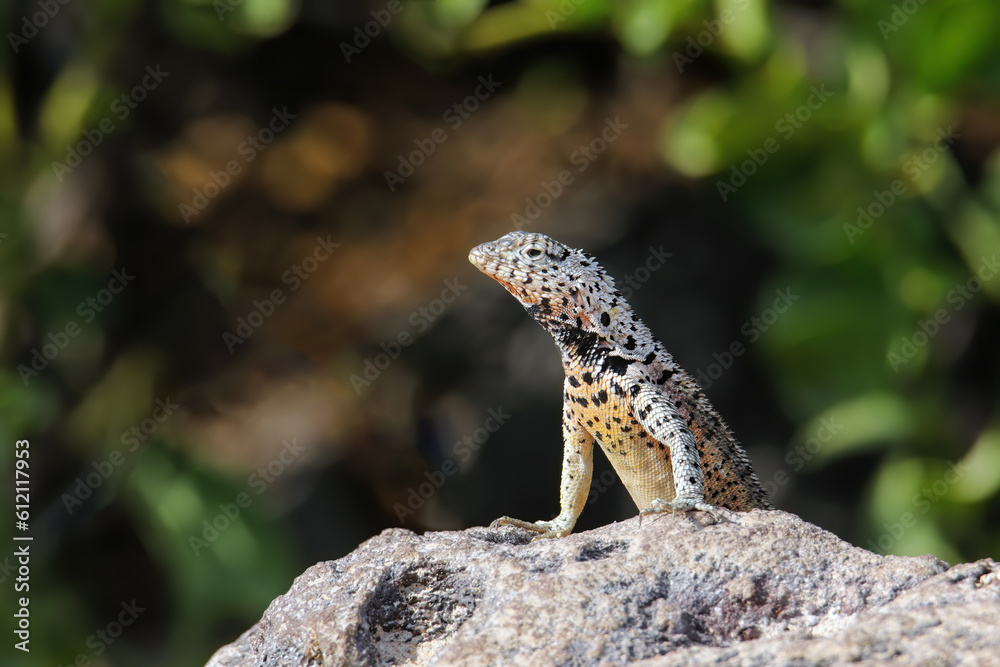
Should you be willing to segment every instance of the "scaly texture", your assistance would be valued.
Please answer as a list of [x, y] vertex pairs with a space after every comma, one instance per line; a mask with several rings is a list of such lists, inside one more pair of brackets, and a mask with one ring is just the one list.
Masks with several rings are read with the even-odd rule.
[[704, 510], [716, 518], [716, 505], [733, 510], [772, 509], [747, 456], [694, 380], [682, 370], [636, 315], [594, 257], [541, 234], [513, 232], [493, 242], [481, 244], [470, 252], [469, 259], [477, 268], [503, 285], [556, 340], [565, 370], [563, 430], [564, 448], [559, 515], [551, 521], [528, 522], [502, 516], [494, 525], [514, 525], [540, 533], [538, 537], [563, 537], [571, 532], [588, 496], [592, 476], [594, 440], [601, 446], [642, 514], [666, 511]]

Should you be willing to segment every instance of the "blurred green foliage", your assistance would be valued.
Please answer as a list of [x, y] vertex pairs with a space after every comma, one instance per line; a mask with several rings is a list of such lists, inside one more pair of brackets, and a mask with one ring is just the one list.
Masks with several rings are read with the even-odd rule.
[[[189, 539], [249, 488], [246, 470], [204, 455], [190, 431], [168, 422], [139, 448], [78, 512], [66, 512], [62, 495], [146, 416], [155, 399], [210, 378], [224, 365], [182, 332], [196, 323], [173, 323], [177, 347], [161, 341], [141, 300], [124, 293], [39, 376], [26, 383], [18, 369], [78, 312], [78, 304], [107, 285], [108, 269], [151, 228], [165, 248], [183, 233], [193, 240], [178, 256], [201, 269], [162, 280], [193, 283], [217, 302], [223, 327], [239, 315], [254, 263], [246, 239], [259, 233], [251, 211], [244, 211], [245, 232], [206, 263], [212, 226], [174, 230], [160, 203], [168, 177], [158, 171], [158, 151], [189, 132], [200, 112], [254, 98], [267, 110], [280, 84], [268, 89], [253, 78], [274, 67], [282, 84], [325, 80], [329, 99], [363, 98], [365, 86], [398, 88], [398, 109], [441, 106], [406, 85], [407, 72], [419, 70], [436, 81], [487, 64], [519, 72], [505, 89], [549, 136], [569, 133], [599, 97], [589, 69], [599, 60], [616, 80], [637, 71], [651, 90], [611, 97], [631, 104], [672, 90], [667, 110], [655, 106], [654, 130], [639, 139], [659, 160], [637, 180], [656, 190], [669, 173], [711, 212], [725, 211], [723, 227], [753, 239], [771, 258], [753, 313], [765, 312], [779, 289], [802, 295], [751, 348], [794, 435], [775, 459], [759, 466], [765, 481], [774, 482], [780, 506], [822, 517], [806, 490], [781, 479], [828, 480], [854, 519], [844, 538], [886, 554], [934, 554], [953, 562], [1000, 553], [1000, 416], [998, 412], [1000, 280], [993, 280], [1000, 241], [1000, 5], [990, 0], [776, 3], [759, 0], [563, 0], [403, 2], [398, 17], [385, 2], [336, 6], [287, 0], [166, 0], [153, 4], [108, 0], [79, 8], [72, 2], [25, 44], [10, 42], [0, 57], [0, 340], [0, 443], [32, 438], [33, 516], [45, 532], [34, 548], [32, 663], [67, 664], [80, 652], [101, 664], [201, 664], [216, 646], [250, 625], [305, 565], [295, 537], [347, 519], [314, 516], [309, 529], [289, 526], [278, 502], [256, 497], [208, 549], [193, 549]], [[86, 172], [64, 182], [51, 168], [135, 83], [129, 62], [156, 63], [162, 57], [187, 68], [140, 110], [120, 119]], [[149, 605], [151, 619], [99, 657], [86, 638], [112, 618], [121, 599]], [[385, 216], [387, 230], [405, 226], [373, 198], [354, 227], [331, 214], [304, 220], [351, 233]], [[53, 209], [65, 209], [106, 236], [77, 236], [69, 248], [58, 246]], [[354, 335], [344, 350], [379, 343], [364, 317], [337, 316]], [[338, 57], [373, 20], [364, 70]], [[400, 407], [359, 448], [385, 437], [414, 427]], [[37, 5], [17, 1], [4, 31], [21, 35]], [[294, 61], [295, 43], [331, 43], [328, 60]], [[342, 538], [348, 542], [394, 520], [387, 512]], [[200, 80], [198, 62], [224, 73], [225, 86]], [[408, 138], [384, 149], [389, 163], [413, 146]], [[145, 296], [170, 309], [169, 285]], [[361, 398], [348, 411], [362, 416], [373, 409]], [[8, 491], [13, 457], [0, 462]], [[735, 291], [743, 277], [718, 269]], [[354, 504], [374, 507], [373, 496], [357, 493]], [[9, 573], [0, 600], [12, 608]], [[382, 385], [376, 396], [400, 396]], [[412, 456], [402, 468], [422, 469]], [[326, 70], [343, 72], [329, 84]]]

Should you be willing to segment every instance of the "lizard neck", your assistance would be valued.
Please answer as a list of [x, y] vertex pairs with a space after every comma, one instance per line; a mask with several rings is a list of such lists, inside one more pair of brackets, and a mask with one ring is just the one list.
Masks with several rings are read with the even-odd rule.
[[[564, 322], [540, 321], [543, 327], [550, 332], [562, 353], [564, 366], [571, 368], [602, 366], [610, 356], [620, 365], [623, 361], [634, 362], [648, 359], [656, 346], [656, 340], [648, 329], [625, 302], [618, 298], [616, 305], [606, 319], [607, 325], [601, 321], [600, 314], [590, 313], [569, 323]], [[595, 331], [588, 327], [594, 325]]]

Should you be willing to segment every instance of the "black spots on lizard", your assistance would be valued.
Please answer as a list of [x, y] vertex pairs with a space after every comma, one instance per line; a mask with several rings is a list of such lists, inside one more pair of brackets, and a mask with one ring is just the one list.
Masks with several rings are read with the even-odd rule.
[[595, 406], [599, 406], [608, 402], [608, 395], [606, 390], [602, 389], [594, 395], [592, 395], [591, 399]]
[[675, 373], [675, 371], [671, 369], [665, 369], [657, 380], [657, 384], [663, 384], [670, 380]]
[[589, 384], [593, 384], [593, 378], [592, 374], [588, 371], [582, 374], [583, 381], [589, 385]]
[[629, 394], [634, 397], [635, 396], [640, 392], [640, 386], [638, 385], [632, 385], [629, 389]]
[[630, 362], [621, 356], [615, 355], [609, 355], [605, 361], [605, 367], [607, 371], [619, 375], [625, 375], [628, 369]]
[[607, 327], [610, 325], [611, 321], [610, 315], [605, 312], [601, 314], [600, 322], [603, 326]]
[[632, 428], [628, 426], [621, 426], [619, 430], [624, 433], [628, 433], [632, 431]]
[[526, 307], [526, 311], [536, 320], [544, 324], [545, 319], [552, 314], [552, 310], [549, 298], [542, 298], [539, 304], [534, 304]]
[[555, 333], [557, 339], [565, 350], [569, 355], [578, 359], [589, 359], [594, 353], [598, 345], [598, 338], [595, 333], [586, 331], [579, 327], [573, 327], [572, 326], [558, 328]]
[[655, 350], [649, 353], [644, 360], [644, 364], [648, 365], [652, 363], [656, 358], [656, 354]]
[[587, 407], [589, 405], [587, 399], [583, 397], [572, 397], [572, 400], [583, 407]]
[[631, 335], [629, 335], [626, 341], [623, 346], [627, 350], [631, 351], [635, 350], [636, 346], [636, 342], [635, 338]]
[[625, 395], [625, 391], [618, 382], [612, 382], [611, 385], [612, 389], [616, 396], [621, 397]]
[[571, 375], [568, 376], [568, 381], [570, 385], [576, 388], [576, 387], [580, 387], [581, 385], [579, 381], [575, 376]]
[[645, 418], [649, 412], [648, 408], [644, 407], [637, 410], [637, 414], [640, 420]]

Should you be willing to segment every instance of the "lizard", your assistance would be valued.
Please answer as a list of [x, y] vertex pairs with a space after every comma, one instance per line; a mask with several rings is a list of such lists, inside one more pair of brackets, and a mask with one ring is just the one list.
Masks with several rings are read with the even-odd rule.
[[744, 450], [694, 379], [681, 368], [630, 307], [612, 279], [592, 255], [567, 246], [543, 234], [517, 231], [471, 249], [468, 260], [482, 272], [500, 283], [555, 340], [565, 372], [562, 428], [564, 445], [560, 491], [560, 512], [553, 520], [530, 522], [504, 516], [493, 522], [492, 527], [511, 525], [538, 533], [534, 539], [569, 536], [587, 500], [592, 479], [594, 441], [603, 450], [642, 515], [665, 512], [703, 511], [718, 522], [717, 506], [737, 511], [773, 509]]

